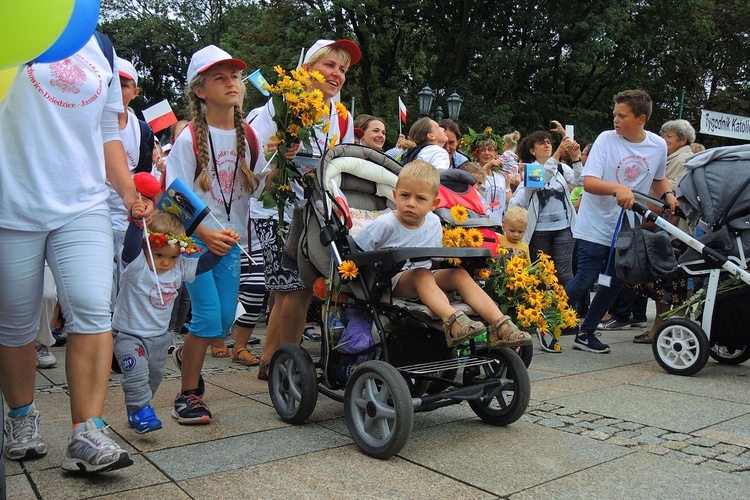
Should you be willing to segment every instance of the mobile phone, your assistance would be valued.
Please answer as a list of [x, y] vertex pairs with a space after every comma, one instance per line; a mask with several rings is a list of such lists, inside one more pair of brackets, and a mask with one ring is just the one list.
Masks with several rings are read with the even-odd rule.
[[572, 141], [574, 140], [574, 125], [566, 125], [565, 128], [565, 133], [568, 138]]

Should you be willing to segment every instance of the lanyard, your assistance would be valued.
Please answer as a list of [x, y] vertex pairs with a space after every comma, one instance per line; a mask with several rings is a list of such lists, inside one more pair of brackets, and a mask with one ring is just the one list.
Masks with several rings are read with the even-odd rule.
[[209, 130], [208, 136], [211, 154], [214, 170], [222, 199], [224, 203], [227, 216], [227, 221], [230, 221], [230, 214], [233, 201], [233, 194], [239, 162], [239, 153], [236, 156], [235, 166], [232, 179], [231, 189], [229, 195], [229, 199], [228, 203], [223, 191], [219, 175], [218, 166], [214, 152], [214, 148], [210, 131]]
[[614, 253], [616, 240], [620, 230], [623, 218], [625, 215], [625, 209], [623, 208], [618, 219], [612, 239], [606, 267], [605, 270], [605, 274], [609, 269], [612, 259]]

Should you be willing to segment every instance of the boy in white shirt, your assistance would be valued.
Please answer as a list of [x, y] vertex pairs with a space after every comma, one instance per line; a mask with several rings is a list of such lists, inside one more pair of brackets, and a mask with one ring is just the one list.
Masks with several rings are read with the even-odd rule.
[[[578, 267], [575, 277], [565, 288], [573, 308], [598, 280], [600, 285], [573, 344], [573, 349], [596, 353], [608, 353], [611, 349], [594, 335], [597, 326], [616, 298], [624, 283], [616, 277], [614, 270], [614, 257], [610, 251], [621, 209], [631, 209], [634, 202], [633, 190], [645, 193], [652, 189], [668, 203], [672, 214], [678, 205], [665, 174], [667, 151], [666, 142], [659, 136], [644, 129], [652, 110], [652, 98], [643, 90], [627, 90], [614, 96], [614, 130], [601, 133], [593, 145], [582, 173], [586, 195], [582, 198], [573, 235], [578, 240]], [[604, 274], [599, 274], [606, 264], [607, 268]]]
[[[458, 268], [430, 271], [431, 261], [407, 262], [402, 271], [392, 278], [392, 294], [399, 297], [418, 298], [442, 320], [447, 343], [449, 347], [458, 345], [487, 331], [489, 348], [529, 345], [533, 342], [529, 334], [518, 329], [509, 316], [505, 316], [497, 306], [464, 269]], [[401, 170], [393, 195], [396, 211], [378, 217], [370, 226], [355, 237], [355, 241], [362, 250], [369, 251], [385, 248], [418, 247], [442, 247], [442, 228], [438, 217], [430, 211], [439, 204], [438, 194], [440, 177], [436, 168], [424, 161], [414, 160]], [[490, 325], [487, 329], [482, 322], [472, 320], [451, 306], [446, 293], [455, 292]]]

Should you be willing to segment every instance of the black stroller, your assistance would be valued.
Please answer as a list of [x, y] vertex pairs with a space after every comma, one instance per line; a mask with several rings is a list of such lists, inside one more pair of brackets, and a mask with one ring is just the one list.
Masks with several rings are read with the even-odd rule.
[[[403, 248], [361, 253], [356, 247], [348, 229], [359, 224], [355, 219], [367, 218], [387, 209], [401, 165], [382, 153], [356, 145], [339, 145], [328, 151], [317, 168], [312, 190], [303, 209], [297, 212], [290, 229], [289, 241], [296, 241], [296, 260], [303, 280], [309, 288], [323, 292], [321, 357], [315, 360], [300, 346], [290, 344], [280, 347], [271, 360], [268, 385], [272, 403], [283, 420], [296, 424], [302, 423], [313, 413], [319, 392], [344, 404], [345, 420], [351, 436], [365, 454], [378, 458], [388, 458], [398, 453], [406, 444], [411, 434], [414, 414], [466, 401], [484, 422], [500, 426], [511, 424], [520, 418], [528, 406], [530, 395], [530, 378], [520, 357], [512, 349], [486, 350], [470, 342], [470, 356], [459, 357], [447, 346], [439, 319], [422, 305], [399, 300], [390, 296], [391, 278], [407, 260], [458, 257], [465, 263], [476, 259], [481, 267], [490, 255], [485, 248]], [[359, 275], [350, 281], [343, 280], [337, 269], [345, 261], [354, 261]], [[454, 307], [469, 314], [474, 313], [467, 305], [453, 303]], [[347, 337], [356, 323], [359, 327], [359, 339]]]
[[[698, 237], [694, 238], [639, 204], [632, 209], [656, 224], [688, 247], [679, 260], [678, 266], [696, 282], [702, 282], [702, 289], [697, 292], [704, 301], [701, 315], [696, 318], [673, 318], [666, 321], [655, 333], [652, 345], [655, 360], [669, 373], [681, 375], [693, 375], [703, 368], [710, 357], [724, 364], [740, 364], [750, 359], [750, 338], [745, 321], [744, 310], [750, 301], [750, 274], [746, 271], [750, 253], [750, 145], [711, 149], [691, 158], [686, 164], [687, 172], [678, 185], [678, 201], [690, 225], [697, 228]], [[746, 284], [727, 293], [719, 294], [720, 285], [731, 277]]]

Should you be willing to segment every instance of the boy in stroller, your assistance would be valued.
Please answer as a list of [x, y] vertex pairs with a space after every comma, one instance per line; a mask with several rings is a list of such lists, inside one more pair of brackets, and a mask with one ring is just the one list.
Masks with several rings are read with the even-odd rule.
[[[488, 344], [491, 349], [531, 344], [532, 340], [529, 334], [520, 330], [508, 316], [504, 315], [488, 295], [482, 290], [465, 270], [457, 268], [430, 271], [431, 262], [407, 262], [402, 270], [392, 280], [393, 296], [418, 298], [442, 320], [446, 340], [449, 347], [456, 346], [487, 331]], [[355, 237], [356, 244], [365, 251], [398, 247], [442, 247], [442, 230], [439, 218], [431, 212], [439, 203], [438, 193], [440, 182], [440, 176], [437, 170], [427, 162], [416, 160], [404, 166], [400, 173], [393, 194], [396, 211], [378, 217], [366, 230]], [[483, 323], [471, 319], [451, 306], [446, 293], [456, 291], [490, 326], [486, 329]]]

